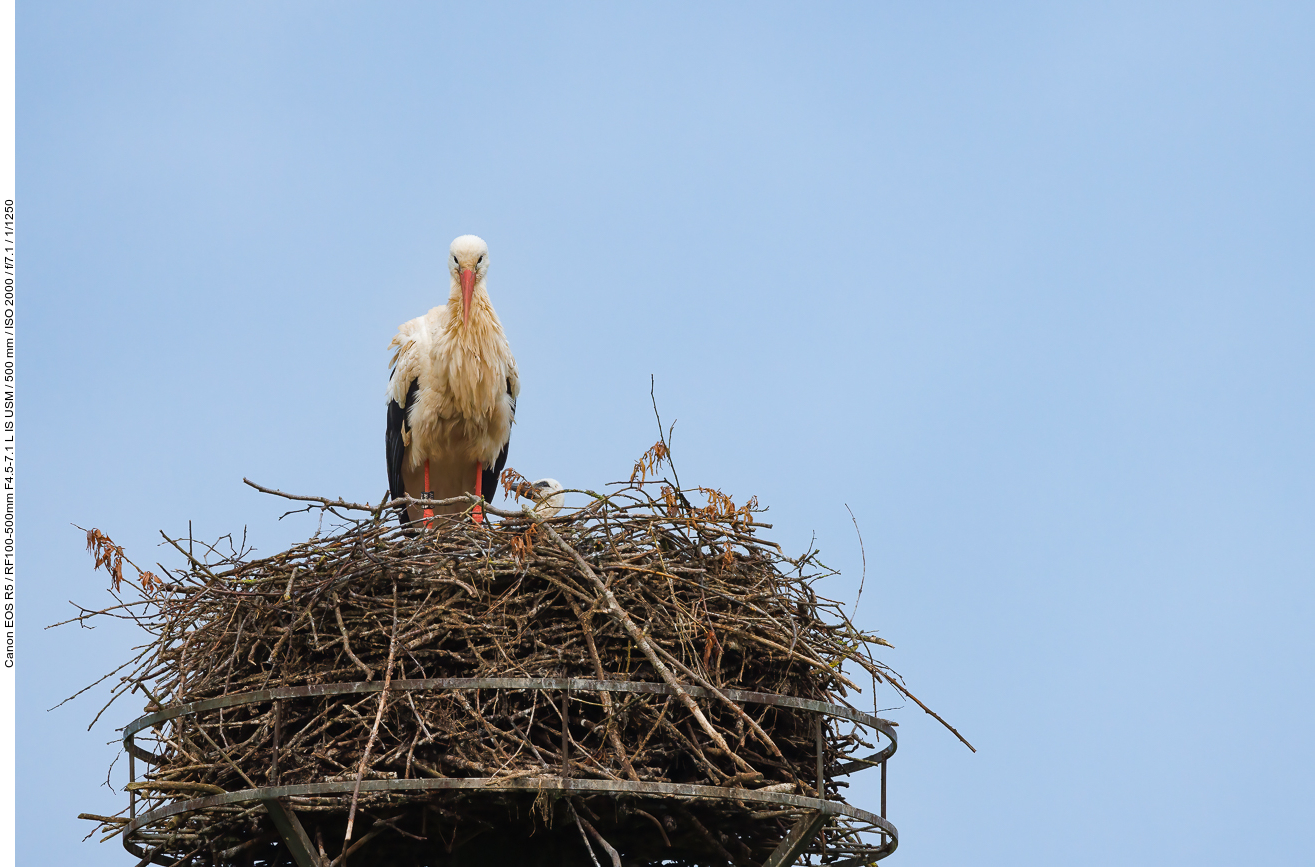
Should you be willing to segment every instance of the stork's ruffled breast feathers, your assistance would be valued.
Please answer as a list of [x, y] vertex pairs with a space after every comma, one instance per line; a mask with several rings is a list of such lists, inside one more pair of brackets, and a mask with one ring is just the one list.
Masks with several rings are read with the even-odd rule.
[[401, 325], [389, 348], [394, 349], [391, 365], [394, 371], [387, 388], [387, 398], [404, 407], [410, 382], [419, 379], [421, 390], [432, 390], [442, 394], [443, 416], [484, 416], [507, 394], [514, 403], [519, 394], [519, 379], [515, 361], [496, 315], [490, 306], [477, 312], [464, 327], [453, 328], [445, 307], [441, 306]]
[[509, 394], [513, 402], [519, 391], [519, 381], [514, 358], [497, 316], [486, 299], [477, 296], [469, 320], [463, 324], [456, 315], [449, 315], [448, 321], [428, 344], [428, 360], [436, 388], [450, 399], [453, 414], [468, 418], [488, 414]]

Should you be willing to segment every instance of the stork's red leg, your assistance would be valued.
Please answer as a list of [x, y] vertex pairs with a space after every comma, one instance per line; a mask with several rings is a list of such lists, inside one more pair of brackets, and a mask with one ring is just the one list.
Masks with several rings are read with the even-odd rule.
[[[477, 497], [482, 496], [482, 463], [477, 461], [476, 468], [475, 493]], [[482, 510], [480, 505], [476, 504], [473, 510], [473, 522], [477, 524], [482, 523]]]
[[[430, 489], [430, 467], [429, 460], [426, 460], [424, 467], [424, 490], [422, 495], [423, 499], [429, 500], [433, 500], [433, 495]], [[434, 514], [431, 506], [425, 506], [423, 510], [423, 517], [425, 521], [426, 528], [431, 525]]]

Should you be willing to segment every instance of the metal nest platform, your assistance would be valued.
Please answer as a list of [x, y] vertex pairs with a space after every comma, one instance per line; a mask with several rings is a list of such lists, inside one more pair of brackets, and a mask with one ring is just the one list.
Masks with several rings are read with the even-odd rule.
[[[358, 682], [256, 691], [181, 705], [140, 717], [124, 729], [124, 746], [130, 761], [130, 817], [123, 834], [123, 846], [144, 864], [229, 863], [323, 867], [351, 864], [589, 864], [595, 847], [618, 864], [827, 864], [839, 867], [873, 863], [894, 852], [899, 832], [885, 818], [886, 763], [898, 746], [893, 724], [851, 708], [787, 696], [725, 689], [731, 701], [785, 709], [812, 717], [817, 741], [816, 766], [821, 781], [812, 794], [831, 790], [834, 779], [868, 767], [881, 769], [881, 816], [838, 800], [740, 787], [579, 778], [556, 774], [347, 781], [278, 785], [279, 747], [275, 748], [268, 775], [276, 784], [179, 800], [139, 813], [136, 793], [152, 787], [136, 785], [136, 760], [155, 765], [161, 758], [137, 745], [137, 736], [165, 723], [209, 711], [264, 706], [277, 721], [286, 702], [384, 692], [381, 682]], [[549, 678], [454, 678], [394, 681], [387, 688], [396, 693], [442, 691], [537, 691], [564, 710], [561, 768], [570, 768], [574, 739], [570, 736], [571, 705], [603, 692], [672, 696], [677, 692], [665, 684]], [[869, 728], [886, 746], [865, 758], [827, 766], [824, 742], [829, 718]], [[249, 839], [221, 851], [208, 844], [204, 832], [218, 816], [229, 821], [240, 813], [250, 822]], [[717, 827], [727, 816], [762, 825], [765, 839], [780, 838], [765, 856]], [[339, 845], [352, 795], [370, 801], [373, 820], [357, 840]], [[506, 835], [501, 844], [460, 851], [481, 834]], [[387, 849], [366, 847], [384, 833], [393, 838]], [[707, 698], [699, 687], [683, 687], [694, 698]]]

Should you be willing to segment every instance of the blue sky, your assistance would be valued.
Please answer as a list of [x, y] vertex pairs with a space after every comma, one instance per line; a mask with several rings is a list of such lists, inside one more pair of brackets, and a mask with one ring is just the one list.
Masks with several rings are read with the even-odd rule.
[[[1310, 859], [1312, 675], [1313, 219], [1313, 12], [1301, 3], [813, 4], [46, 3], [18, 7], [20, 611], [19, 854], [22, 863], [128, 864], [118, 844], [83, 843], [78, 811], [113, 812], [122, 798], [103, 787], [114, 731], [141, 709], [119, 706], [89, 734], [96, 696], [46, 710], [123, 659], [136, 636], [122, 627], [40, 629], [104, 593], [73, 523], [105, 529], [139, 561], [172, 563], [157, 530], [209, 537], [243, 529], [268, 554], [312, 530], [240, 483], [243, 475], [282, 489], [376, 500], [386, 488], [382, 450], [387, 344], [397, 324], [444, 300], [443, 254], [453, 236], [474, 231], [491, 244], [490, 292], [516, 353], [524, 383], [509, 463], [527, 475], [593, 487], [621, 477], [654, 438], [648, 377], [674, 432], [681, 478], [769, 504], [777, 539], [800, 551], [812, 536], [843, 575], [825, 589], [852, 599], [862, 568], [848, 503], [865, 535], [868, 574], [859, 620], [897, 645], [886, 660], [980, 749], [974, 756], [915, 708], [891, 710], [903, 737], [891, 769], [890, 816], [903, 835], [892, 865], [1295, 863]], [[875, 781], [858, 776], [850, 800], [875, 805]]]

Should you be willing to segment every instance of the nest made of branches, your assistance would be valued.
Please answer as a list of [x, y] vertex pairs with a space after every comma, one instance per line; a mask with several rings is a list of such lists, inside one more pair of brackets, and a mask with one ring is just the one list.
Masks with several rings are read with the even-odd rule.
[[[512, 778], [541, 775], [754, 788], [816, 796], [816, 735], [810, 713], [717, 700], [717, 691], [730, 688], [842, 703], [860, 686], [845, 672], [861, 672], [865, 685], [885, 682], [915, 701], [897, 676], [871, 654], [884, 640], [854, 628], [840, 604], [817, 595], [812, 584], [832, 573], [811, 550], [794, 559], [764, 537], [756, 503], [739, 506], [718, 491], [646, 479], [666, 455], [648, 452], [628, 485], [613, 493], [574, 492], [585, 505], [545, 520], [531, 509], [485, 507], [482, 524], [466, 513], [438, 517], [426, 528], [397, 527], [388, 508], [297, 496], [341, 521], [335, 529], [271, 557], [256, 558], [230, 539], [228, 551], [170, 538], [186, 562], [181, 569], [137, 573], [143, 598], [79, 616], [130, 616], [149, 636], [114, 688], [114, 697], [138, 692], [149, 711], [237, 693], [319, 684], [475, 677], [582, 678], [702, 686], [702, 697], [599, 692], [569, 696], [529, 690], [382, 691], [251, 704], [177, 717], [137, 736], [161, 758], [134, 786], [139, 812], [203, 793], [328, 781], [451, 777]], [[788, 830], [792, 817], [703, 802], [604, 810], [598, 798], [572, 798], [553, 809], [518, 799], [395, 793], [360, 793], [293, 802], [313, 836], [362, 863], [445, 863], [459, 864], [480, 848], [463, 840], [497, 827], [487, 846], [539, 833], [536, 846], [583, 823], [634, 862], [761, 862]], [[271, 865], [280, 857], [269, 820], [258, 807], [197, 811], [138, 835], [175, 863], [225, 863], [237, 853]], [[867, 744], [861, 729], [827, 728], [824, 761], [833, 765]], [[124, 554], [102, 533], [91, 531], [87, 542], [122, 594]], [[342, 838], [352, 822], [368, 824], [371, 847], [352, 850]], [[109, 837], [123, 827], [118, 818], [104, 823]], [[520, 478], [510, 472], [505, 481], [513, 494]]]

